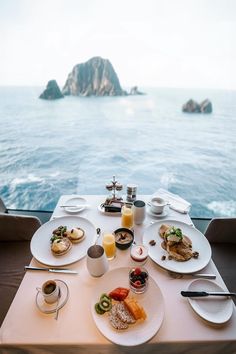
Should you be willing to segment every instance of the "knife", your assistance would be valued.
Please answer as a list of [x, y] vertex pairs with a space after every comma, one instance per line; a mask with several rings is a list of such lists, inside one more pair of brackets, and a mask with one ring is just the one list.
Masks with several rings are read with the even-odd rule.
[[169, 272], [170, 276], [177, 279], [185, 277], [189, 277], [211, 279], [215, 279], [216, 277], [216, 275], [215, 274], [199, 273], [178, 273], [170, 271]]
[[80, 204], [82, 205], [60, 205], [61, 208], [86, 208], [87, 207], [88, 209], [89, 205], [85, 204]]
[[199, 297], [216, 296], [236, 296], [236, 293], [226, 292], [214, 292], [196, 291], [181, 291], [181, 295], [185, 297]]
[[25, 266], [24, 269], [27, 270], [36, 270], [47, 271], [55, 273], [63, 273], [74, 274], [78, 274], [78, 272], [73, 270], [66, 269], [60, 268], [62, 269], [47, 268], [37, 267]]

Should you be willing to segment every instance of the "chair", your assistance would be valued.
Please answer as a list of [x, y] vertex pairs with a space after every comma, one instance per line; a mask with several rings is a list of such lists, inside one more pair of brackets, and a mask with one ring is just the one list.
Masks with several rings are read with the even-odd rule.
[[[31, 216], [17, 215], [7, 214], [7, 209], [1, 208], [0, 217], [0, 327], [13, 299], [22, 280], [24, 275], [24, 266], [28, 264], [32, 257], [30, 250], [30, 240], [37, 229], [41, 226], [41, 222], [37, 217]], [[5, 205], [0, 198], [0, 206]]]
[[[213, 218], [210, 222], [205, 232], [206, 237], [210, 243], [212, 248], [212, 256], [213, 260], [217, 267], [226, 285], [231, 292], [236, 292], [236, 218]], [[235, 304], [236, 303], [236, 299], [234, 299]]]

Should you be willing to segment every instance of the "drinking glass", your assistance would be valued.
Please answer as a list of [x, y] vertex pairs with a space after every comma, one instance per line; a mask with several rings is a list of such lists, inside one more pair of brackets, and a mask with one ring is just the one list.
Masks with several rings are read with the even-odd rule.
[[125, 205], [122, 207], [121, 214], [121, 226], [125, 228], [131, 229], [133, 226], [134, 217], [133, 216], [133, 206], [131, 205]]
[[106, 232], [103, 234], [103, 238], [102, 243], [106, 255], [108, 260], [113, 260], [116, 254], [116, 249], [115, 238], [114, 234]]

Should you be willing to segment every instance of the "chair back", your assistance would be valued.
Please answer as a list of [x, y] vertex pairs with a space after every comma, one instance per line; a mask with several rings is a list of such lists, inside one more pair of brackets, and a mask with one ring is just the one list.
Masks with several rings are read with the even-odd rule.
[[2, 199], [0, 197], [0, 212], [3, 213], [7, 213], [7, 209]]
[[210, 243], [229, 243], [236, 244], [236, 218], [213, 218], [210, 222], [205, 232], [206, 237]]

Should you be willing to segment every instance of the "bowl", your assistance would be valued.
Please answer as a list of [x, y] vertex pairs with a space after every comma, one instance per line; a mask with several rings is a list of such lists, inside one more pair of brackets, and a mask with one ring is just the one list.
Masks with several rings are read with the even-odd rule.
[[130, 229], [126, 228], [120, 228], [114, 231], [116, 247], [122, 250], [128, 249], [131, 245], [132, 244], [134, 239], [134, 235], [132, 231]]
[[129, 272], [129, 284], [131, 291], [137, 294], [141, 294], [145, 292], [147, 289], [148, 285], [148, 281], [149, 275], [147, 270], [143, 267], [133, 267]]

